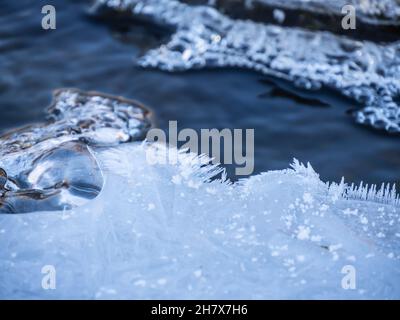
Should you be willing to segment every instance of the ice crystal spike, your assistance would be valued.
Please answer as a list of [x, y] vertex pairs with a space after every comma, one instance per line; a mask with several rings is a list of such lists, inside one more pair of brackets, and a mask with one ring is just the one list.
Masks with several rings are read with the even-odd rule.
[[[268, 299], [398, 299], [400, 295], [400, 213], [393, 187], [385, 185], [376, 193], [374, 188], [359, 187], [346, 189], [344, 183], [328, 185], [322, 182], [312, 169], [295, 160], [292, 169], [262, 173], [234, 184], [209, 178], [221, 171], [209, 164], [209, 159], [162, 146], [136, 142], [94, 150], [104, 175], [105, 186], [97, 197], [84, 205], [50, 214], [40, 212], [23, 215], [0, 215], [0, 240], [3, 245], [0, 255], [0, 298], [36, 299], [41, 298], [60, 299], [64, 298], [101, 299]], [[58, 290], [43, 290], [38, 280], [41, 268], [50, 263], [56, 267]], [[343, 266], [351, 265], [356, 268], [357, 290], [344, 290], [341, 284]], [[149, 149], [161, 154], [166, 151], [177, 156], [176, 164], [149, 164], [147, 160]], [[331, 194], [336, 190], [337, 199]]]

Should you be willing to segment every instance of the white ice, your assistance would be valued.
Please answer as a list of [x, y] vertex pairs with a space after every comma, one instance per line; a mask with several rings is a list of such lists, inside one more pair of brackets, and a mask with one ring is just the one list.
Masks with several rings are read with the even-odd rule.
[[[400, 132], [400, 113], [399, 108], [400, 86], [399, 76], [400, 72], [400, 41], [386, 44], [380, 44], [369, 41], [360, 41], [323, 31], [312, 31], [300, 28], [278, 26], [254, 22], [249, 20], [235, 20], [208, 6], [193, 6], [174, 0], [97, 0], [97, 7], [105, 6], [118, 12], [124, 11], [142, 19], [154, 22], [157, 25], [168, 25], [175, 30], [168, 42], [155, 49], [148, 51], [137, 63], [143, 67], [154, 67], [167, 71], [179, 71], [206, 68], [235, 67], [251, 69], [263, 74], [289, 80], [299, 87], [309, 90], [317, 90], [322, 87], [329, 87], [350, 98], [362, 106], [354, 115], [356, 122], [391, 132]], [[400, 6], [393, 0], [384, 1], [380, 0], [368, 1], [352, 0], [353, 4], [361, 9], [356, 12], [379, 17], [385, 12], [396, 17], [400, 15]], [[318, 0], [310, 1], [292, 0], [284, 3], [307, 8], [314, 11], [316, 7], [333, 9], [341, 4], [332, 5], [335, 1], [324, 1]], [[274, 5], [276, 0], [261, 0]]]
[[[311, 167], [294, 162], [291, 169], [267, 172], [233, 184], [226, 181], [209, 179], [220, 171], [218, 167], [206, 165], [208, 159], [169, 150], [171, 155], [177, 154], [177, 164], [149, 164], [148, 151], [153, 150], [158, 154], [166, 149], [152, 145], [134, 143], [96, 152], [105, 174], [104, 189], [96, 199], [72, 211], [58, 212], [39, 212], [27, 214], [0, 215], [0, 298], [47, 298], [110, 299], [131, 298], [176, 299], [287, 298], [291, 299], [318, 298], [360, 299], [371, 298], [400, 299], [400, 235], [398, 202], [392, 192], [369, 192], [365, 189], [351, 190], [344, 185], [329, 185], [322, 182]], [[56, 289], [42, 289], [42, 267], [46, 265], [53, 265], [56, 271]], [[355, 268], [355, 289], [344, 289], [342, 285], [344, 267], [349, 265]]]

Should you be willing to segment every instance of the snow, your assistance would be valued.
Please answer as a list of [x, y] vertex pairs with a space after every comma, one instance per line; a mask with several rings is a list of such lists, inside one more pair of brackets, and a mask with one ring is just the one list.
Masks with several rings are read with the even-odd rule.
[[[119, 299], [123, 298], [166, 299], [237, 299], [286, 298], [290, 299], [319, 298], [360, 299], [371, 298], [400, 299], [400, 221], [398, 201], [394, 198], [371, 196], [369, 201], [364, 192], [343, 184], [337, 185], [323, 183], [310, 165], [305, 166], [295, 161], [290, 169], [266, 172], [235, 183], [211, 178], [221, 174], [221, 169], [212, 165], [206, 165], [207, 157], [199, 158], [170, 148], [169, 153], [175, 153], [178, 160], [175, 164], [149, 164], [147, 159], [148, 151], [164, 152], [165, 147], [143, 143], [132, 143], [105, 150], [94, 151], [104, 172], [105, 186], [98, 197], [76, 209], [57, 212], [37, 212], [26, 214], [0, 215], [0, 298], [38, 298]], [[42, 268], [47, 265], [54, 266], [56, 273], [56, 290], [42, 289]], [[342, 287], [343, 267], [352, 265], [356, 273], [356, 288], [347, 290]], [[181, 183], [173, 182], [178, 175]]]

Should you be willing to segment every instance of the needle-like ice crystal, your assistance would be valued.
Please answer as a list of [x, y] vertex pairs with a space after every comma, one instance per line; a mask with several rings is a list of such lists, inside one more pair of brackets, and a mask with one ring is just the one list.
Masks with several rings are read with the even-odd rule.
[[[19, 298], [194, 299], [330, 298], [347, 299], [381, 298], [386, 299], [400, 298], [400, 220], [398, 200], [389, 188], [369, 197], [377, 201], [369, 201], [367, 193], [363, 188], [348, 190], [346, 184], [328, 185], [322, 182], [312, 168], [295, 162], [291, 169], [266, 172], [235, 184], [209, 179], [220, 171], [216, 166], [207, 166], [207, 158], [179, 152], [177, 164], [164, 164], [150, 165], [147, 159], [149, 150], [163, 151], [165, 147], [135, 142], [95, 152], [105, 176], [105, 186], [98, 197], [78, 208], [57, 212], [36, 212], [24, 215], [0, 215], [0, 298]], [[42, 267], [51, 265], [55, 269], [56, 289], [46, 291], [42, 286], [42, 282], [48, 274], [41, 274]]]
[[[123, 141], [135, 139], [137, 130], [144, 130], [147, 119], [145, 110], [126, 100], [76, 91], [59, 91], [50, 113], [54, 118], [47, 123], [25, 128], [2, 137], [1, 165], [8, 170], [0, 170], [0, 211], [10, 213], [30, 212], [26, 214], [0, 214], [0, 298], [131, 298], [199, 298], [204, 299], [255, 298], [400, 298], [400, 230], [399, 199], [394, 186], [359, 186], [323, 183], [311, 166], [294, 161], [291, 169], [263, 173], [233, 184], [226, 179], [223, 168], [210, 164], [209, 157], [190, 154], [164, 145], [134, 142], [120, 145], [122, 132]], [[47, 270], [52, 270], [54, 290], [49, 288]], [[165, 164], [166, 154], [177, 161]], [[71, 132], [73, 123], [79, 127]], [[131, 137], [127, 128], [134, 130]], [[351, 286], [346, 282], [351, 275]]]

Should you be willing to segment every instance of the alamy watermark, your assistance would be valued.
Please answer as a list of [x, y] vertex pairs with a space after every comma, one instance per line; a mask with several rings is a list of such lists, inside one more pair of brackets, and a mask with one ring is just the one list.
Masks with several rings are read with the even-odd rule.
[[44, 30], [55, 29], [56, 29], [56, 10], [54, 6], [52, 5], [46, 5], [42, 7], [41, 13], [45, 15], [42, 19], [41, 24], [41, 25]]
[[[356, 9], [352, 4], [348, 4], [342, 7], [341, 12], [344, 16], [341, 21], [341, 25], [344, 30], [356, 29]], [[56, 10], [54, 6], [49, 4], [43, 6], [41, 11], [45, 16], [42, 18], [41, 25], [44, 30], [56, 29]], [[276, 11], [280, 13], [280, 17], [276, 19], [280, 20], [279, 21], [283, 20], [281, 11]], [[274, 10], [274, 14], [276, 14], [275, 12]]]
[[41, 272], [43, 275], [41, 285], [44, 290], [52, 290], [56, 289], [56, 270], [54, 266], [52, 265], [46, 265], [42, 267]]
[[346, 5], [342, 7], [341, 13], [345, 15], [342, 19], [341, 24], [341, 25], [344, 30], [355, 29], [356, 29], [356, 8], [352, 5]]
[[354, 266], [352, 265], [346, 265], [342, 267], [341, 273], [344, 274], [344, 277], [342, 278], [341, 285], [343, 289], [347, 290], [351, 289], [352, 290], [356, 289], [356, 270]]
[[[188, 128], [178, 131], [178, 126], [177, 121], [169, 121], [168, 138], [167, 142], [167, 133], [160, 129], [156, 128], [149, 130], [145, 139], [149, 142], [158, 142], [164, 144], [168, 144], [173, 147], [178, 147], [178, 142], [185, 143], [179, 147], [195, 154], [204, 154], [210, 156], [212, 164], [234, 164], [238, 166], [235, 169], [235, 174], [241, 176], [253, 174], [254, 168], [254, 129], [224, 129], [220, 130], [216, 129], [201, 129], [200, 134], [193, 129]], [[148, 163], [153, 164], [164, 164], [168, 163], [173, 164], [177, 164], [177, 153], [173, 154], [166, 152], [164, 157], [155, 157], [149, 151], [146, 155]]]

